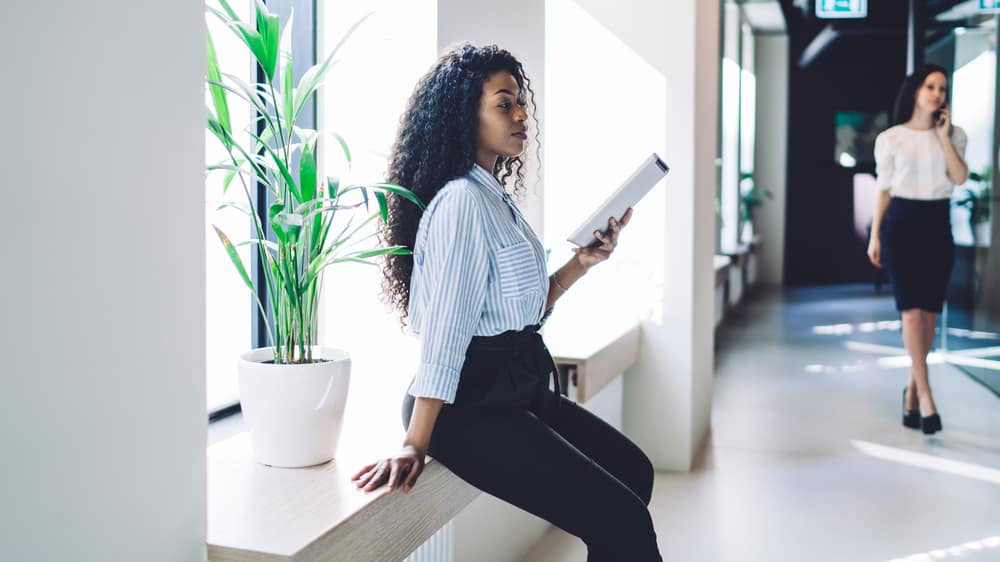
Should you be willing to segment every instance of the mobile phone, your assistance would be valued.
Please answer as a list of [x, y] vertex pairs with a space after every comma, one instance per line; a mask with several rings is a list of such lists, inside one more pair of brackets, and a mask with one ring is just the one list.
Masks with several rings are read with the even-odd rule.
[[941, 110], [947, 108], [947, 102], [945, 102], [939, 110], [935, 111], [932, 115], [933, 120], [935, 127], [941, 124], [942, 117], [941, 116]]

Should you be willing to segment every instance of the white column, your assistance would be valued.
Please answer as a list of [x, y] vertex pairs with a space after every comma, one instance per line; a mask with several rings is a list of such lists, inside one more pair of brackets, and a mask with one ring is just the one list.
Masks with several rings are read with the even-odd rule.
[[757, 108], [755, 154], [755, 180], [758, 187], [768, 189], [772, 192], [773, 198], [764, 200], [763, 205], [754, 212], [760, 223], [755, 225], [761, 235], [762, 247], [760, 282], [779, 286], [783, 280], [783, 267], [785, 232], [787, 141], [789, 43], [787, 35], [761, 35], [756, 38], [755, 60], [757, 92]]
[[0, 335], [4, 348], [0, 417], [3, 465], [0, 491], [0, 560], [35, 560], [187, 562], [205, 560], [205, 433], [207, 421], [205, 390], [205, 241], [204, 237], [205, 39], [204, 3], [199, 0], [156, 2], [109, 0], [99, 6], [78, 2], [18, 2], [5, 4], [0, 24], [0, 51], [8, 54], [2, 100], [5, 134], [0, 135], [5, 236], [0, 287], [5, 303]]

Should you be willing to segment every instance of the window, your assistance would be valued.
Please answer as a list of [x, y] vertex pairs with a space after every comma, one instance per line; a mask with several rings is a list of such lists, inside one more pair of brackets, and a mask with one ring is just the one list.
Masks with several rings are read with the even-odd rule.
[[[542, 131], [545, 137], [544, 164], [545, 187], [544, 232], [545, 246], [551, 249], [548, 271], [553, 272], [572, 256], [571, 246], [565, 239], [652, 151], [669, 158], [664, 149], [670, 120], [663, 100], [668, 99], [666, 77], [572, 0], [549, 0], [545, 8], [545, 86]], [[668, 191], [661, 185], [643, 198], [627, 231], [628, 242], [621, 244], [615, 252], [614, 267], [598, 267], [589, 272], [587, 281], [574, 286], [561, 300], [548, 325], [556, 330], [574, 322], [570, 310], [586, 310], [588, 319], [601, 318], [601, 323], [588, 322], [588, 327], [618, 333], [640, 320], [662, 321], [664, 261], [647, 257], [663, 255], [665, 230], [661, 217]], [[593, 91], [580, 93], [580, 76], [600, 76], [601, 87]], [[606, 116], [600, 112], [613, 108], [614, 119], [583, 119], [579, 116]], [[591, 167], [583, 160], [596, 152], [602, 158]], [[606, 291], [612, 286], [629, 287], [629, 291]]]
[[[319, 129], [340, 133], [349, 144], [353, 162], [350, 172], [337, 146], [329, 143], [323, 153], [321, 174], [340, 177], [342, 182], [359, 183], [384, 181], [388, 155], [407, 101], [417, 82], [437, 58], [437, 2], [432, 0], [363, 0], [354, 2], [323, 3], [318, 18], [319, 55], [329, 52], [351, 26], [368, 13], [372, 14], [347, 41], [337, 57], [340, 61], [332, 70], [319, 94]], [[398, 317], [379, 300], [381, 274], [375, 268], [358, 264], [338, 264], [326, 270], [319, 322], [319, 339], [321, 344], [347, 350], [352, 356], [353, 368], [350, 404], [364, 404], [396, 394], [401, 398], [419, 363], [419, 343], [401, 332]]]
[[[224, 194], [223, 187], [225, 172], [215, 171], [207, 174], [205, 187], [206, 291], [206, 334], [207, 407], [210, 412], [238, 401], [237, 363], [239, 355], [251, 348], [251, 321], [256, 308], [251, 295], [233, 266], [212, 225], [225, 232], [235, 243], [248, 239], [251, 232], [251, 223], [247, 216], [235, 209], [216, 210], [225, 202], [247, 202], [239, 177], [234, 179]], [[245, 46], [213, 16], [208, 16], [207, 22], [219, 61], [222, 72], [236, 75], [249, 82], [251, 78], [251, 58]], [[242, 128], [251, 121], [252, 113], [248, 105], [231, 95], [228, 99], [234, 131]], [[206, 131], [206, 164], [222, 163], [228, 157], [226, 151], [212, 134]], [[251, 3], [247, 0], [230, 0], [230, 5], [245, 19], [250, 19]], [[248, 268], [250, 263], [250, 248], [245, 245], [238, 250]], [[206, 89], [206, 104], [211, 105], [211, 98]], [[253, 189], [253, 183], [248, 180], [248, 188]]]

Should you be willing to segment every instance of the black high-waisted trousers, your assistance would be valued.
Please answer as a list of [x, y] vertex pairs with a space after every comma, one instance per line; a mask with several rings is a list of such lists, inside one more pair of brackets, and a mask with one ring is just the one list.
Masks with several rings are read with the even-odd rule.
[[[594, 415], [548, 388], [548, 379], [555, 365], [534, 325], [520, 331], [511, 331], [492, 337], [474, 337], [468, 349], [454, 403], [443, 405], [430, 440], [429, 454], [473, 486], [544, 519], [583, 540], [588, 548], [588, 561], [661, 561], [648, 506], [651, 496], [654, 472], [648, 457], [624, 435]], [[407, 395], [403, 405], [403, 424], [408, 427], [415, 398]]]

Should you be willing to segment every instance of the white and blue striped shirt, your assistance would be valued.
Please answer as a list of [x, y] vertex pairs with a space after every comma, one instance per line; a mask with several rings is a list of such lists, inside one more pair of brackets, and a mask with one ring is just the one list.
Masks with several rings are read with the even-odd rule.
[[414, 260], [410, 291], [409, 323], [411, 331], [421, 337], [421, 363], [409, 392], [412, 396], [437, 398], [451, 404], [454, 400], [466, 352], [473, 336], [490, 336], [542, 322], [549, 285], [543, 245], [493, 175], [475, 164], [469, 173], [446, 184], [435, 196], [422, 216], [414, 244]]

